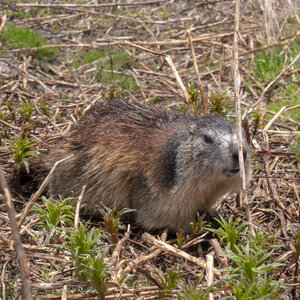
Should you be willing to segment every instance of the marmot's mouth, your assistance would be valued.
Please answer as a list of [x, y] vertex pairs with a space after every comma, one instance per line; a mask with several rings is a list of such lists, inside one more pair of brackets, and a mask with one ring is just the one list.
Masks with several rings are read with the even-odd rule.
[[238, 168], [234, 168], [236, 169], [231, 169], [225, 170], [225, 174], [230, 177], [233, 176], [237, 175], [239, 173], [240, 169]]

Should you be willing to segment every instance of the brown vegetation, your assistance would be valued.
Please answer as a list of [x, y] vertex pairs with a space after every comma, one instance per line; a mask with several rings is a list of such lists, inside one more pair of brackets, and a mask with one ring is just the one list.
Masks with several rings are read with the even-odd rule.
[[[0, 49], [0, 162], [7, 178], [17, 176], [7, 140], [13, 141], [15, 136], [27, 136], [33, 143], [29, 148], [43, 153], [49, 150], [93, 104], [104, 99], [127, 98], [197, 111], [206, 111], [202, 103], [210, 110], [217, 110], [234, 120], [234, 105], [231, 91], [233, 86], [232, 59], [235, 7], [232, 1], [128, 1], [87, 4], [82, 1], [50, 1], [40, 1], [38, 5], [31, 1], [1, 3]], [[299, 53], [289, 60], [292, 42], [299, 43], [300, 28], [299, 18], [294, 9], [283, 1], [262, 1], [248, 0], [241, 3], [238, 46], [241, 87], [240, 94], [244, 123], [250, 133], [253, 165], [253, 179], [247, 190], [248, 202], [240, 204], [231, 194], [216, 206], [217, 210], [225, 219], [233, 216], [247, 221], [246, 210], [250, 212], [254, 228], [258, 228], [267, 236], [276, 235], [278, 244], [268, 262], [284, 263], [273, 271], [274, 279], [285, 284], [281, 298], [299, 297], [298, 269], [299, 249], [297, 257], [296, 235], [299, 230], [299, 137], [299, 102], [283, 103], [278, 112], [273, 110], [274, 100], [285, 86], [296, 86], [296, 98], [299, 93]], [[219, 280], [221, 268], [229, 265], [217, 240], [207, 237], [207, 231], [201, 231], [202, 235], [192, 235], [186, 239], [182, 231], [177, 237], [177, 241], [163, 233], [161, 239], [128, 226], [126, 231], [114, 231], [108, 219], [106, 229], [98, 222], [91, 222], [88, 229], [101, 227], [102, 233], [101, 245], [107, 245], [117, 240], [117, 244], [109, 250], [111, 272], [107, 277], [106, 299], [153, 299], [167, 297], [158, 292], [163, 290], [162, 277], [175, 265], [183, 281], [199, 281], [204, 288]], [[32, 196], [27, 208], [28, 198], [14, 191], [12, 199], [16, 208], [20, 234], [27, 259], [32, 287], [25, 293], [30, 300], [30, 293], [39, 299], [95, 299], [98, 293], [87, 288], [92, 284], [75, 276], [71, 253], [56, 246], [63, 242], [63, 234], [47, 242], [47, 233], [37, 228], [38, 218], [25, 218], [33, 215], [31, 208], [42, 191]], [[0, 212], [0, 274], [3, 299], [19, 299], [26, 277], [19, 278], [18, 257], [12, 249], [11, 212], [7, 213], [4, 203]], [[258, 51], [274, 48], [284, 44], [278, 59], [283, 58], [285, 64], [270, 78], [258, 77], [255, 69]], [[229, 295], [229, 288], [222, 284], [216, 288]], [[28, 29], [21, 32], [13, 27], [7, 32], [10, 25]], [[179, 286], [172, 288], [172, 298], [178, 292]], [[123, 285], [119, 284], [124, 277], [129, 281]], [[28, 31], [38, 33], [38, 37], [31, 36]], [[179, 237], [183, 238], [183, 244], [178, 243]], [[3, 198], [9, 198], [4, 189]], [[218, 293], [214, 289], [214, 296], [218, 299]], [[24, 256], [19, 262], [24, 265]], [[12, 38], [18, 35], [18, 41]], [[46, 278], [44, 268], [48, 270]]]

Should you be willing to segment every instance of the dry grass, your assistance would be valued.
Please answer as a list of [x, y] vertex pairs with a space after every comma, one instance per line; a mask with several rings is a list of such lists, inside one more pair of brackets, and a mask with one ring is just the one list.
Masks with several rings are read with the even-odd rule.
[[[233, 1], [149, 1], [148, 5], [138, 5], [136, 1], [126, 1], [132, 5], [86, 6], [78, 4], [67, 7], [66, 3], [58, 7], [59, 1], [40, 1], [44, 8], [28, 1], [23, 3], [19, 2], [15, 6], [0, 4], [1, 17], [0, 38], [5, 35], [5, 24], [11, 24], [37, 32], [44, 38], [30, 45], [15, 46], [2, 39], [0, 52], [0, 162], [8, 178], [12, 176], [12, 163], [9, 159], [8, 147], [5, 140], [25, 132], [34, 142], [34, 148], [42, 153], [59, 140], [94, 102], [113, 97], [126, 97], [186, 109], [197, 110], [205, 97], [209, 108], [212, 91], [231, 91], [233, 86], [232, 58], [235, 9]], [[275, 234], [281, 247], [275, 250], [269, 262], [280, 262], [286, 264], [276, 270], [275, 279], [286, 283], [284, 297], [288, 298], [293, 292], [295, 299], [300, 296], [296, 289], [300, 283], [292, 277], [295, 273], [295, 235], [299, 221], [299, 165], [290, 149], [299, 133], [299, 121], [283, 112], [299, 110], [299, 105], [288, 107], [277, 114], [269, 109], [268, 104], [278, 86], [297, 81], [299, 69], [286, 62], [273, 85], [255, 77], [253, 70], [255, 54], [258, 50], [284, 44], [287, 50], [292, 41], [299, 39], [299, 14], [296, 10], [296, 1], [251, 0], [241, 3], [238, 50], [241, 85], [240, 97], [243, 112], [260, 109], [259, 120], [252, 113], [247, 116], [250, 130], [253, 161], [253, 179], [247, 190], [250, 211], [254, 227], [260, 228], [266, 235]], [[111, 273], [108, 286], [107, 299], [156, 299], [161, 286], [160, 276], [177, 262], [182, 276], [185, 280], [196, 281], [199, 273], [215, 274], [218, 281], [219, 269], [224, 266], [224, 261], [217, 245], [206, 237], [195, 236], [178, 251], [174, 246], [175, 241], [163, 235], [161, 241], [134, 228], [130, 233], [118, 233], [119, 241], [112, 256], [113, 264], [117, 269]], [[72, 259], [69, 253], [56, 251], [55, 247], [44, 243], [43, 234], [35, 225], [38, 220], [30, 219], [19, 228], [28, 262], [33, 295], [39, 299], [94, 299], [98, 294], [85, 288], [91, 284], [72, 277], [73, 268], [69, 267], [64, 271], [61, 266]], [[19, 271], [15, 254], [11, 247], [11, 234], [8, 215], [5, 208], [1, 204], [0, 221], [0, 272], [2, 293], [11, 289], [8, 298], [14, 299], [22, 294], [22, 282], [17, 276]], [[225, 217], [232, 215], [246, 219], [245, 207], [239, 207], [232, 196], [227, 196], [216, 208]], [[24, 212], [28, 198], [14, 192], [13, 199], [18, 212]], [[26, 120], [21, 102], [29, 101], [33, 108], [31, 117]], [[213, 255], [215, 265], [205, 270], [206, 253]], [[120, 286], [119, 279], [126, 275], [134, 284]], [[197, 101], [191, 104], [191, 84], [198, 93]], [[112, 243], [109, 234], [104, 230], [102, 244]], [[43, 274], [44, 267], [50, 270], [48, 280]], [[226, 109], [227, 115], [232, 119], [234, 110]], [[211, 283], [202, 278], [201, 283], [205, 286]], [[34, 238], [41, 234], [40, 243]], [[258, 40], [268, 43], [262, 47]], [[195, 61], [199, 70], [195, 69]]]

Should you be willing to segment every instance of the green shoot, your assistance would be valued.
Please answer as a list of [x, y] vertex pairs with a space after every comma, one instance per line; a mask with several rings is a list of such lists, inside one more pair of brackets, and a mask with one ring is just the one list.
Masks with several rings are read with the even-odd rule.
[[28, 102], [26, 99], [26, 101], [22, 101], [21, 99], [21, 106], [19, 108], [19, 112], [21, 115], [24, 121], [30, 123], [31, 121], [32, 114], [33, 110], [33, 103]]
[[276, 240], [275, 236], [271, 235], [266, 236], [263, 232], [257, 229], [254, 236], [246, 230], [247, 223], [245, 222], [239, 225], [240, 219], [233, 221], [232, 217], [227, 221], [222, 218], [217, 221], [221, 224], [221, 229], [215, 229], [207, 228], [211, 231], [220, 236], [225, 247], [224, 251], [230, 263], [230, 267], [225, 268], [222, 270], [228, 273], [220, 278], [229, 288], [230, 292], [235, 299], [279, 299], [282, 292], [282, 283], [273, 279], [272, 271], [284, 265], [280, 263], [269, 263], [269, 260], [273, 253], [272, 249], [280, 247], [275, 244]]
[[35, 217], [38, 217], [40, 221], [38, 225], [41, 228], [45, 228], [49, 233], [47, 236], [46, 242], [49, 242], [57, 232], [61, 232], [61, 228], [65, 228], [68, 226], [73, 226], [73, 222], [75, 210], [75, 207], [73, 203], [73, 198], [64, 198], [60, 197], [59, 200], [48, 199], [43, 196], [42, 198], [43, 206], [38, 204], [34, 205], [33, 209], [36, 213]]
[[224, 116], [226, 115], [232, 103], [232, 99], [229, 94], [228, 90], [212, 90], [210, 94], [208, 100], [208, 109], [210, 113], [216, 113], [220, 114]]
[[111, 235], [112, 241], [115, 245], [118, 241], [118, 231], [120, 230], [124, 230], [125, 228], [121, 221], [120, 220], [123, 215], [134, 210], [126, 208], [121, 210], [122, 211], [117, 211], [116, 208], [109, 208], [103, 205], [103, 209], [99, 209], [99, 211], [102, 216], [104, 225], [108, 233]]
[[31, 156], [35, 157], [39, 157], [36, 150], [30, 150], [31, 146], [35, 143], [34, 142], [28, 139], [26, 135], [24, 135], [24, 137], [21, 133], [19, 136], [15, 135], [14, 138], [14, 142], [10, 140], [6, 140], [6, 142], [8, 146], [8, 150], [11, 154], [10, 158], [14, 163], [14, 171], [15, 171], [17, 175], [19, 175], [21, 164], [22, 163], [23, 163], [28, 174], [29, 172], [29, 164], [27, 160], [27, 158], [31, 157]]
[[212, 284], [212, 285], [205, 289], [198, 283], [197, 282], [193, 284], [190, 284], [182, 290], [179, 295], [178, 300], [204, 300], [208, 299], [208, 295], [212, 292], [214, 287], [216, 286], [216, 284]]
[[174, 293], [172, 290], [177, 287], [178, 284], [181, 277], [180, 273], [178, 271], [178, 266], [176, 265], [175, 264], [174, 268], [169, 270], [163, 274], [160, 278], [162, 286], [162, 290], [160, 291], [158, 296], [159, 296], [160, 299], [172, 299], [173, 293]]
[[295, 138], [289, 147], [290, 151], [290, 152], [294, 152], [295, 154], [295, 158], [299, 164], [300, 162], [300, 138]]
[[254, 136], [257, 132], [259, 128], [261, 119], [261, 112], [258, 110], [253, 110], [252, 114], [251, 115], [253, 122], [252, 120], [253, 125], [253, 129], [252, 133]]
[[49, 108], [45, 101], [43, 100], [39, 102], [39, 107], [41, 110], [41, 111], [45, 116], [50, 117]]
[[199, 105], [199, 91], [194, 87], [193, 83], [189, 85], [188, 84], [187, 91], [190, 97], [192, 102], [197, 106]]
[[103, 257], [93, 256], [89, 256], [88, 258], [83, 265], [84, 268], [81, 274], [86, 278], [92, 282], [95, 288], [98, 292], [101, 300], [105, 299], [105, 296], [107, 289], [106, 281], [109, 274], [109, 270], [107, 269], [106, 264]]
[[84, 269], [84, 265], [90, 256], [96, 256], [99, 251], [103, 251], [104, 248], [108, 247], [107, 245], [99, 247], [96, 247], [96, 245], [101, 239], [101, 235], [98, 229], [94, 228], [87, 232], [87, 225], [80, 224], [80, 225], [77, 231], [72, 228], [68, 228], [66, 236], [67, 241], [63, 248], [71, 253], [73, 266], [76, 268], [78, 274], [80, 275]]
[[225, 249], [228, 258], [234, 263], [235, 267], [230, 267], [225, 269], [231, 273], [228, 277], [234, 278], [238, 275], [242, 274], [244, 278], [247, 278], [250, 282], [254, 281], [257, 277], [265, 272], [282, 265], [283, 264], [274, 263], [266, 265], [264, 264], [267, 260], [272, 254], [272, 251], [268, 251], [268, 252], [261, 248], [257, 249], [251, 248], [249, 243], [241, 247], [235, 246], [235, 253], [228, 248]]
[[216, 220], [221, 226], [221, 228], [216, 229], [212, 228], [208, 228], [208, 230], [214, 233], [219, 235], [224, 245], [229, 248], [233, 252], [237, 251], [236, 250], [236, 246], [239, 246], [238, 241], [241, 235], [241, 230], [248, 224], [246, 223], [242, 223], [242, 224], [238, 226], [238, 224], [240, 220], [239, 218], [234, 221], [233, 220], [233, 216], [230, 217], [228, 221], [227, 221], [222, 217], [220, 215], [220, 219], [216, 219]]
[[183, 244], [183, 243], [185, 240], [185, 234], [183, 230], [181, 228], [180, 231], [176, 233], [177, 241], [177, 248], [180, 249]]

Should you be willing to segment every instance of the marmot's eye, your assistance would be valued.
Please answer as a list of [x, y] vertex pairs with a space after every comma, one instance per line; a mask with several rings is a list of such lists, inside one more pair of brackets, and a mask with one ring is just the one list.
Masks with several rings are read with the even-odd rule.
[[205, 143], [210, 144], [214, 143], [213, 142], [213, 139], [209, 136], [208, 135], [204, 135], [203, 138]]

